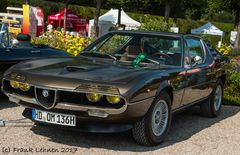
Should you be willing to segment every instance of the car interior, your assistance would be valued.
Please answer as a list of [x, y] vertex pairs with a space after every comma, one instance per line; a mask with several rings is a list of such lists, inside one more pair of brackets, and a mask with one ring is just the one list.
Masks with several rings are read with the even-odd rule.
[[163, 64], [168, 65], [174, 65], [178, 66], [181, 65], [181, 59], [182, 55], [181, 50], [178, 46], [180, 45], [172, 45], [175, 43], [161, 41], [161, 39], [159, 38], [141, 37], [143, 38], [132, 38], [132, 40], [126, 45], [128, 46], [123, 47], [124, 50], [120, 53], [123, 53], [120, 59], [120, 60], [125, 61], [131, 61], [135, 59], [139, 54], [143, 52], [147, 54], [149, 58], [163, 62]]

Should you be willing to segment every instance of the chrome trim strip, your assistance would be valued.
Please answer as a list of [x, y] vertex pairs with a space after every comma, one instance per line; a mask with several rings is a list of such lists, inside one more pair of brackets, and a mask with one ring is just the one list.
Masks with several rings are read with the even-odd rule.
[[134, 102], [131, 102], [127, 104], [129, 105], [133, 105], [137, 104], [148, 101], [150, 101], [154, 102], [152, 101], [156, 98], [155, 97], [152, 97], [145, 99]]

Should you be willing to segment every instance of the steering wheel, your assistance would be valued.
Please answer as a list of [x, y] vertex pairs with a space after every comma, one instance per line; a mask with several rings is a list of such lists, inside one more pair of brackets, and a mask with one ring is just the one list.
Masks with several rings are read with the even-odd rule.
[[160, 56], [168, 58], [173, 59], [173, 58], [166, 54], [161, 52], [157, 52], [155, 53], [150, 56], [155, 57], [159, 56], [160, 58]]
[[150, 56], [158, 58], [162, 57], [166, 58], [167, 62], [171, 64], [174, 64], [174, 59], [170, 56], [169, 55], [162, 52], [157, 52], [153, 54]]

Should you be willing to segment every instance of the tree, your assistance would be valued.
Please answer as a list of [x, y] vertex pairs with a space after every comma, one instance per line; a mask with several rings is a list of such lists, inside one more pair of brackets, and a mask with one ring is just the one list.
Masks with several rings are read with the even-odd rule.
[[6, 10], [6, 6], [7, 8], [8, 4], [7, 0], [1, 0], [0, 7], [0, 12], [5, 12]]
[[238, 33], [237, 32], [237, 36], [234, 47], [235, 48], [239, 50], [240, 48], [240, 7], [237, 11], [236, 9], [236, 13], [235, 17], [236, 15], [235, 22], [235, 29]]
[[163, 4], [165, 9], [164, 14], [164, 24], [166, 24], [167, 26], [168, 22], [170, 16], [171, 10], [175, 5], [175, 1], [177, 0], [160, 0], [160, 4]]
[[234, 47], [235, 48], [239, 50], [240, 50], [240, 1], [238, 0], [228, 0], [230, 1], [225, 0], [227, 4], [226, 6], [230, 7], [229, 8], [234, 10], [235, 16], [235, 29], [238, 33], [237, 32], [237, 36]]
[[233, 12], [235, 16], [235, 20], [234, 25], [235, 25], [235, 29], [238, 33], [237, 32], [237, 36], [234, 47], [235, 48], [239, 50], [240, 50], [240, 1], [238, 0], [208, 0], [208, 9], [210, 9], [210, 16], [214, 11], [217, 12], [224, 10], [229, 12]]
[[206, 0], [197, 0], [199, 1], [193, 0], [161, 0], [161, 2], [165, 7], [164, 19], [164, 23], [167, 24], [170, 16], [172, 14], [175, 19], [181, 17], [186, 17], [186, 13], [188, 16], [188, 18], [195, 19], [200, 19], [202, 14], [203, 14], [204, 8], [205, 8], [207, 3]]
[[99, 27], [98, 24], [99, 26], [98, 22], [99, 24], [99, 19], [101, 7], [103, 2], [103, 0], [96, 0], [96, 9], [94, 19], [94, 36], [97, 37], [99, 36]]
[[166, 0], [168, 1], [165, 2], [165, 8], [164, 19], [164, 23], [167, 24], [170, 16], [171, 8], [171, 1]]

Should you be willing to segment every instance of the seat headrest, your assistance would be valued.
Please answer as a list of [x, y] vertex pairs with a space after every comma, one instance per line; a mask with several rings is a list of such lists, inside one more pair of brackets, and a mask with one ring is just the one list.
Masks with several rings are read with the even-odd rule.
[[132, 45], [130, 45], [126, 47], [126, 50], [129, 55], [139, 55], [137, 54], [141, 53], [141, 51], [140, 47]]

